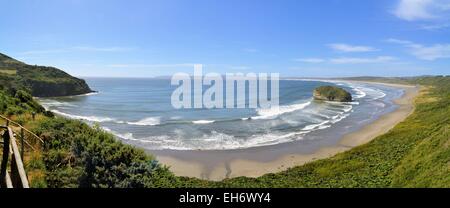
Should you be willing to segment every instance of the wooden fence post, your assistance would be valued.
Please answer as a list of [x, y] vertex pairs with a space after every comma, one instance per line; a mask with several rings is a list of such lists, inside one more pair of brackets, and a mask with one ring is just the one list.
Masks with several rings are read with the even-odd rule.
[[8, 128], [9, 135], [12, 152], [11, 169], [11, 177], [14, 187], [27, 188], [29, 188], [28, 180], [27, 178], [22, 159], [20, 156], [20, 152], [17, 146], [16, 140], [13, 134], [12, 128]]
[[7, 169], [8, 161], [10, 146], [10, 140], [9, 135], [7, 131], [5, 131], [5, 132], [2, 137], [3, 137], [3, 152], [1, 165], [0, 174], [0, 182], [1, 187], [6, 187], [6, 181]]
[[21, 150], [20, 154], [23, 161], [24, 151], [24, 130], [22, 127], [20, 133], [21, 135], [20, 134], [21, 142]]

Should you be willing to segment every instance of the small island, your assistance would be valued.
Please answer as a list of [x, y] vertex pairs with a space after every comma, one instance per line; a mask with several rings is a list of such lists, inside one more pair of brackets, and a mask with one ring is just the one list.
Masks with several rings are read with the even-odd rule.
[[352, 101], [352, 97], [350, 93], [343, 89], [338, 87], [332, 86], [321, 86], [317, 88], [315, 88], [313, 93], [314, 99], [319, 100], [331, 101], [344, 102], [350, 102]]

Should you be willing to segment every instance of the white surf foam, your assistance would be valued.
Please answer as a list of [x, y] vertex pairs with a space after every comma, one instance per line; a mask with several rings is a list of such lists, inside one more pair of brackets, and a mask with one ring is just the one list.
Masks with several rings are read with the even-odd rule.
[[251, 117], [251, 119], [271, 119], [275, 118], [280, 115], [291, 112], [303, 109], [312, 103], [309, 101], [304, 103], [295, 104], [284, 106], [280, 106], [277, 108], [262, 109], [258, 109], [257, 112], [258, 116]]
[[192, 121], [192, 123], [197, 124], [208, 124], [216, 122], [213, 120], [198, 120], [196, 121]]
[[311, 124], [306, 126], [301, 130], [305, 131], [308, 131], [313, 130], [321, 126], [330, 122], [331, 121], [327, 120], [325, 121], [324, 121], [320, 123], [316, 124]]
[[380, 90], [377, 90], [377, 91], [379, 95], [374, 97], [373, 100], [377, 100], [385, 97], [387, 95], [385, 93]]
[[[284, 134], [270, 134], [253, 136], [244, 140], [235, 138], [234, 136], [222, 133], [214, 132], [210, 134], [193, 139], [188, 140], [180, 138], [170, 138], [166, 136], [159, 136], [136, 139], [130, 133], [122, 134], [114, 134], [123, 139], [129, 140], [141, 143], [153, 149], [161, 149], [184, 150], [218, 150], [241, 149], [279, 144], [294, 140], [291, 138], [301, 133], [291, 133], [283, 135]], [[296, 137], [296, 139], [301, 139], [300, 137]]]
[[137, 142], [150, 149], [159, 150], [169, 149], [174, 150], [216, 150], [239, 149], [254, 147], [273, 145], [291, 141], [303, 139], [302, 135], [308, 133], [308, 131], [291, 132], [286, 134], [280, 133], [271, 133], [263, 135], [255, 135], [245, 139], [238, 139], [231, 135], [221, 133], [214, 131], [209, 134], [205, 134], [194, 139], [185, 139], [182, 132], [174, 136], [163, 135], [161, 136], [153, 136], [142, 138], [135, 138], [133, 134], [128, 132], [126, 133], [119, 133], [106, 127], [101, 127], [106, 131], [113, 134], [119, 138], [128, 141]]
[[386, 94], [381, 90], [376, 88], [368, 87], [356, 86], [350, 85], [350, 86], [356, 93], [357, 94], [353, 97], [357, 99], [358, 99], [366, 97], [370, 98], [371, 100], [375, 100], [380, 99], [386, 96]]
[[80, 120], [84, 120], [94, 122], [112, 122], [116, 121], [115, 119], [107, 117], [91, 116], [83, 116], [70, 114], [66, 113], [57, 110], [53, 110], [51, 111], [57, 114], [62, 116], [71, 118]]
[[142, 119], [138, 121], [132, 122], [126, 122], [126, 123], [131, 125], [146, 126], [150, 126], [159, 125], [160, 123], [160, 117], [149, 117]]
[[41, 99], [39, 100], [42, 105], [47, 109], [51, 107], [77, 107], [76, 105], [65, 102], [56, 101], [56, 100], [45, 99]]
[[99, 92], [92, 92], [83, 94], [77, 95], [74, 96], [90, 96], [99, 94]]
[[359, 99], [361, 98], [364, 98], [367, 94], [363, 91], [361, 87], [357, 87], [349, 86], [353, 88], [352, 89], [356, 92], [356, 96], [353, 97]]
[[[119, 133], [109, 130], [108, 131], [125, 140], [139, 143], [144, 147], [151, 149], [191, 150], [218, 150], [241, 149], [279, 144], [303, 139], [305, 134], [314, 131], [329, 128], [331, 125], [340, 121], [350, 114], [343, 111], [341, 112], [343, 113], [330, 117], [330, 119], [324, 120], [319, 123], [308, 125], [298, 131], [291, 132], [287, 133], [273, 132], [265, 134], [259, 134], [250, 136], [246, 138], [238, 138], [232, 135], [214, 131], [194, 138], [190, 138], [186, 137], [186, 132], [179, 130], [174, 131], [175, 135], [171, 134], [156, 136], [152, 136], [140, 138], [135, 138], [132, 133]], [[211, 121], [204, 120], [199, 123], [210, 123]]]
[[345, 104], [352, 105], [359, 105], [360, 103], [356, 101], [349, 102], [345, 102], [331, 101], [325, 101], [326, 103], [333, 104], [341, 105]]

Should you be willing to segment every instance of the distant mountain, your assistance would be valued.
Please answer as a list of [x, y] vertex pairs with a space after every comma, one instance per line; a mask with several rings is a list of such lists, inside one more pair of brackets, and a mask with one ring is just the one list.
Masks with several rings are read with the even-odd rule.
[[42, 97], [67, 96], [74, 95], [78, 95], [93, 92], [84, 80], [74, 77], [59, 69], [52, 67], [31, 65], [21, 62], [1, 53], [0, 54], [0, 87], [4, 89], [14, 90], [23, 89], [29, 91], [33, 96]]

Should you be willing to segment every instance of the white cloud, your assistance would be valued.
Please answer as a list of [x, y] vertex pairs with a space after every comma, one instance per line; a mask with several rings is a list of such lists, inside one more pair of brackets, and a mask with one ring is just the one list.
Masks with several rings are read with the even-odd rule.
[[394, 39], [391, 38], [386, 41], [389, 42], [403, 45], [409, 49], [411, 54], [419, 59], [431, 61], [438, 59], [446, 58], [450, 58], [450, 44], [435, 44], [430, 46], [426, 46], [409, 41], [406, 40]]
[[433, 2], [433, 0], [400, 0], [399, 4], [398, 4], [396, 10], [395, 8], [394, 14], [399, 18], [410, 21], [421, 19], [427, 19], [434, 18], [434, 16], [430, 13], [429, 8], [430, 6]]
[[450, 0], [400, 0], [398, 4], [393, 12], [398, 18], [409, 21], [422, 20], [427, 20], [439, 18], [443, 15], [445, 11], [450, 10]]
[[389, 62], [395, 60], [395, 58], [390, 56], [377, 56], [379, 57], [371, 58], [359, 58], [349, 57], [345, 57], [330, 59], [330, 62], [336, 64], [363, 64], [382, 63]]
[[312, 63], [321, 63], [326, 61], [325, 59], [317, 58], [301, 58], [299, 59], [295, 59], [293, 60], [299, 62]]
[[327, 45], [334, 50], [342, 52], [367, 52], [376, 51], [378, 50], [372, 47], [366, 46], [358, 46], [341, 43], [334, 43], [332, 44]]
[[411, 48], [413, 49], [411, 53], [415, 56], [421, 59], [431, 61], [438, 59], [446, 58], [450, 58], [450, 44], [435, 44], [435, 45], [427, 47], [423, 46], [418, 48]]
[[404, 45], [411, 47], [421, 47], [421, 45], [419, 44], [414, 43], [411, 41], [399, 39], [391, 38], [390, 38], [386, 40], [386, 42], [399, 44]]

